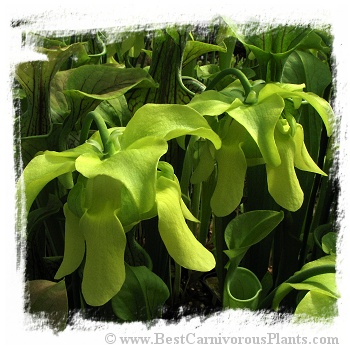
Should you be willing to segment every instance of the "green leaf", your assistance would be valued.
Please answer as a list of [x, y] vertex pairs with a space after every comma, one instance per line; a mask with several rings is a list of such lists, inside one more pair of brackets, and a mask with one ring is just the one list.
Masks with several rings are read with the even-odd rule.
[[224, 235], [226, 244], [228, 248], [225, 252], [230, 259], [230, 268], [237, 267], [244, 255], [252, 245], [256, 244], [264, 238], [282, 221], [284, 216], [283, 211], [279, 212], [267, 210], [256, 210], [244, 213], [231, 220], [227, 226]]
[[127, 232], [126, 233], [127, 243], [125, 253], [125, 261], [128, 265], [135, 266], [143, 266], [143, 265], [152, 270], [153, 264], [151, 259], [149, 255], [145, 249], [141, 246], [135, 238], [135, 230], [131, 230]]
[[43, 312], [47, 318], [49, 323], [54, 329], [63, 330], [65, 329], [68, 315], [68, 300], [65, 282], [61, 281], [57, 283], [46, 280], [35, 280], [26, 282], [26, 287], [29, 294], [29, 311], [34, 314], [41, 313]]
[[84, 213], [86, 209], [85, 206], [85, 197], [86, 181], [88, 180], [81, 175], [79, 175], [77, 179], [76, 183], [73, 188], [69, 191], [67, 198], [67, 204], [69, 208], [70, 211], [75, 215], [80, 218]]
[[322, 237], [322, 250], [327, 254], [336, 254], [337, 236], [338, 235], [334, 232], [330, 232], [328, 233]]
[[127, 148], [115, 153], [113, 156], [101, 160], [97, 155], [91, 154], [82, 154], [76, 161], [76, 169], [83, 175], [88, 178], [93, 178], [100, 174], [109, 176], [119, 181], [124, 185], [131, 195], [136, 207], [133, 209], [141, 214], [150, 211], [154, 205], [155, 197], [155, 185], [157, 165], [160, 157], [167, 151], [167, 142], [157, 137], [149, 136], [136, 141]]
[[294, 290], [290, 283], [301, 283], [310, 278], [324, 274], [335, 273], [335, 255], [328, 255], [318, 259], [310, 262], [306, 264], [298, 271], [286, 281], [278, 286], [274, 292], [272, 304], [273, 309], [277, 310], [280, 303], [287, 294]]
[[340, 298], [339, 294], [337, 290], [336, 281], [336, 277], [335, 273], [326, 273], [313, 276], [299, 283], [289, 283], [290, 286], [297, 290], [304, 290], [315, 291], [329, 296], [335, 298]]
[[170, 295], [168, 288], [161, 278], [144, 266], [133, 267], [126, 265], [126, 277], [125, 282], [119, 293], [112, 298], [112, 308], [115, 314], [121, 319], [125, 321], [144, 321], [151, 320], [160, 316], [161, 308]]
[[313, 238], [316, 245], [321, 251], [322, 249], [322, 237], [331, 231], [332, 231], [332, 224], [330, 223], [325, 223], [327, 224], [323, 224], [316, 227], [313, 232]]
[[229, 108], [232, 102], [232, 98], [225, 95], [220, 92], [213, 90], [209, 90], [201, 93], [202, 94], [195, 95], [191, 101], [186, 105], [194, 109], [202, 115], [215, 116], [221, 115], [223, 113]]
[[123, 227], [115, 213], [121, 205], [120, 194], [120, 183], [109, 177], [104, 175], [99, 175], [87, 181], [86, 200], [86, 207], [88, 208], [80, 220], [79, 227], [84, 236], [86, 244], [86, 258], [83, 275], [82, 286], [82, 291], [84, 298], [89, 305], [98, 306], [105, 304], [120, 290], [125, 280], [124, 252], [126, 245], [126, 238]]
[[[41, 152], [30, 161], [25, 168], [16, 184], [17, 198], [20, 202], [21, 199], [25, 200], [25, 207], [21, 208], [27, 216], [33, 202], [45, 185], [55, 178], [74, 171], [76, 158], [83, 154], [92, 154], [97, 157], [101, 157], [103, 156], [99, 149], [88, 143], [84, 143], [84, 144], [69, 150], [61, 152], [49, 151]], [[89, 140], [101, 145], [101, 141], [98, 131]]]
[[131, 33], [127, 33], [127, 37], [123, 39], [122, 43], [121, 44], [120, 55], [124, 55], [125, 53], [129, 51], [129, 53], [128, 53], [130, 57], [138, 57], [141, 51], [144, 47], [144, 43], [145, 33], [143, 32], [129, 32]]
[[298, 210], [302, 206], [304, 199], [304, 195], [295, 171], [294, 166], [302, 170], [317, 173], [322, 175], [326, 175], [316, 164], [310, 156], [304, 143], [304, 138], [303, 129], [300, 124], [296, 124], [295, 134], [293, 138], [289, 133], [283, 134], [277, 130], [275, 132], [275, 140], [281, 160], [281, 164], [278, 166], [273, 166], [266, 163], [266, 168], [269, 193], [279, 205], [293, 212]]
[[220, 217], [228, 215], [238, 207], [243, 196], [243, 192], [247, 165], [245, 155], [241, 148], [241, 144], [244, 140], [247, 133], [245, 129], [240, 124], [233, 120], [227, 131], [227, 133], [222, 140], [222, 147], [215, 152], [215, 160], [216, 158], [218, 172], [217, 177], [217, 183], [210, 202], [212, 210], [215, 215]]
[[227, 51], [224, 43], [221, 44], [223, 45], [215, 45], [198, 41], [187, 41], [186, 44], [183, 55], [183, 67], [184, 67], [192, 61], [205, 53], [218, 51], [219, 52], [225, 52]]
[[32, 159], [30, 163], [26, 167], [17, 183], [17, 196], [18, 200], [24, 199], [25, 203], [25, 207], [24, 210], [26, 215], [27, 215], [35, 199], [45, 185], [55, 178], [61, 175], [75, 170], [75, 158], [66, 157], [56, 152], [47, 152]]
[[198, 78], [198, 79], [206, 81], [209, 77], [210, 78], [221, 71], [218, 65], [216, 64], [208, 64], [201, 66], [197, 65], [196, 68], [196, 74]]
[[311, 261], [307, 263], [302, 267], [300, 271], [304, 271], [319, 267], [327, 266], [330, 265], [334, 265], [335, 267], [336, 260], [336, 256], [334, 255], [328, 255], [315, 260]]
[[26, 93], [28, 106], [27, 111], [21, 118], [21, 135], [24, 136], [44, 135], [49, 133], [51, 127], [50, 108], [50, 84], [64, 62], [75, 53], [79, 53], [83, 47], [82, 43], [77, 43], [66, 47], [52, 50], [41, 48], [36, 48], [36, 51], [46, 56], [47, 60], [27, 62], [23, 62], [16, 67], [15, 76]]
[[237, 107], [237, 100], [233, 103], [232, 107], [227, 110], [228, 114], [242, 125], [249, 133], [257, 144], [266, 163], [270, 165], [277, 166], [281, 164], [281, 160], [275, 141], [274, 133], [276, 125], [284, 108], [284, 101], [279, 95], [272, 95], [256, 104], [250, 106], [241, 104], [241, 105]]
[[297, 321], [301, 321], [307, 317], [308, 319], [312, 318], [321, 319], [321, 320], [333, 318], [338, 315], [337, 304], [337, 299], [334, 298], [323, 293], [320, 293], [316, 291], [309, 291], [299, 303], [296, 309], [294, 314]]
[[[326, 96], [326, 92], [332, 81], [332, 76], [329, 64], [322, 59], [319, 53], [306, 52], [298, 50], [291, 53], [284, 64], [280, 81], [284, 83], [298, 84], [305, 83], [305, 91], [313, 92], [320, 96]], [[299, 123], [303, 126], [304, 132], [304, 141], [311, 158], [316, 161], [319, 157], [322, 150], [326, 145], [321, 140], [322, 136], [323, 122], [314, 108], [310, 104], [306, 105], [304, 103], [296, 114]], [[313, 201], [310, 202], [310, 197], [312, 194], [312, 188], [314, 184], [315, 177], [311, 174], [299, 172], [298, 177], [301, 187], [305, 195], [303, 205], [297, 212], [293, 213], [294, 232], [302, 232], [302, 228], [304, 220], [307, 214], [308, 204], [314, 205]], [[327, 183], [329, 179], [321, 179], [322, 183]], [[318, 203], [327, 203], [319, 199]], [[293, 102], [297, 99], [293, 97]], [[298, 167], [296, 162], [294, 166]], [[322, 254], [320, 250], [318, 254]], [[292, 114], [296, 112], [291, 111]]]
[[265, 86], [259, 93], [259, 102], [273, 95], [277, 94], [285, 99], [289, 98], [291, 99], [304, 100], [308, 102], [318, 113], [322, 119], [327, 131], [327, 136], [330, 136], [332, 133], [332, 125], [334, 121], [335, 117], [332, 108], [328, 102], [324, 99], [314, 93], [301, 91], [304, 85], [287, 84], [279, 83], [270, 83]]
[[266, 210], [256, 210], [244, 213], [231, 220], [225, 231], [225, 241], [229, 249], [247, 248], [255, 244], [268, 235], [282, 220], [284, 216], [282, 210], [281, 212]]
[[151, 76], [144, 70], [140, 68], [121, 68], [112, 64], [103, 64], [101, 65], [86, 65], [66, 71], [60, 72], [56, 75], [55, 79], [62, 79], [64, 82], [63, 89], [63, 93], [67, 95], [75, 93], [83, 98], [84, 96], [100, 100], [105, 100], [118, 97], [122, 95], [129, 90], [137, 86], [147, 88], [156, 86]]
[[283, 135], [278, 131], [276, 131], [275, 138], [281, 160], [281, 164], [278, 166], [272, 166], [266, 163], [266, 168], [268, 187], [268, 191], [277, 203], [284, 208], [290, 211], [297, 211], [301, 206], [304, 199], [304, 195], [299, 183], [294, 166], [295, 148], [291, 137], [289, 134]]
[[284, 61], [289, 55], [299, 49], [304, 50], [314, 49], [326, 52], [329, 50], [323, 42], [320, 36], [313, 30], [305, 26], [300, 26], [290, 25], [281, 27], [271, 25], [263, 31], [256, 27], [256, 24], [252, 23], [249, 29], [240, 27], [234, 23], [231, 19], [225, 18], [225, 22], [227, 23], [237, 39], [250, 51], [251, 51], [258, 62], [258, 68], [260, 77], [267, 81], [279, 81]]
[[332, 76], [328, 65], [310, 53], [297, 50], [289, 55], [283, 66], [281, 82], [286, 83], [298, 84], [299, 83], [305, 83], [307, 91], [311, 91], [322, 97], [325, 88], [332, 82]]
[[175, 182], [163, 176], [157, 180], [157, 191], [156, 198], [159, 222], [158, 223], [159, 231], [162, 239], [171, 257], [180, 265], [190, 270], [203, 271], [209, 271], [215, 267], [215, 260], [213, 255], [196, 239], [191, 231], [188, 227], [184, 218], [181, 206], [181, 191], [179, 185]]
[[128, 108], [127, 102], [124, 95], [116, 98], [103, 101], [98, 106], [95, 110], [99, 115], [101, 115], [104, 120], [109, 127], [113, 127], [118, 126], [125, 127], [131, 118], [131, 113]]
[[[93, 110], [103, 101], [118, 98], [128, 91], [133, 88], [152, 87], [156, 86], [151, 76], [144, 70], [140, 68], [124, 68], [111, 64], [102, 64], [100, 65], [87, 65], [57, 73], [53, 81], [53, 86], [56, 90], [52, 89], [52, 94], [58, 95], [56, 100], [61, 102], [58, 113], [69, 114], [64, 121], [63, 130], [60, 136], [60, 148], [65, 149], [66, 140], [70, 132], [76, 127], [76, 123], [88, 113]], [[64, 94], [65, 100], [63, 99], [62, 94]], [[65, 107], [68, 111], [64, 112]]]
[[211, 152], [209, 143], [205, 142], [202, 146], [199, 151], [199, 161], [197, 166], [193, 172], [191, 176], [190, 180], [192, 184], [197, 184], [208, 179], [210, 175], [213, 171], [215, 166], [215, 160]]
[[314, 161], [309, 154], [304, 142], [304, 133], [302, 125], [296, 123], [296, 131], [293, 139], [295, 146], [295, 150], [294, 159], [295, 167], [301, 170], [306, 171], [317, 173], [322, 175], [327, 176], [317, 165]]
[[138, 109], [128, 124], [121, 139], [121, 144], [125, 149], [135, 141], [146, 136], [155, 136], [169, 140], [184, 135], [194, 135], [206, 138], [212, 142], [217, 149], [221, 147], [221, 141], [219, 137], [210, 127], [208, 123], [203, 116], [193, 109], [185, 105], [167, 104], [153, 104], [149, 103]]
[[67, 202], [64, 206], [65, 224], [65, 231], [64, 244], [65, 244], [63, 260], [57, 272], [56, 271], [55, 279], [60, 279], [72, 273], [79, 267], [83, 260], [85, 253], [85, 241], [84, 237], [83, 232], [80, 226], [80, 217], [76, 216], [69, 208]]

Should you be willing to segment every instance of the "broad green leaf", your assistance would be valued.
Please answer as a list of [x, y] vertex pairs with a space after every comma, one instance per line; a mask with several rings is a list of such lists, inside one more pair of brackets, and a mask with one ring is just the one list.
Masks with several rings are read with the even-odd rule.
[[322, 175], [326, 175], [316, 164], [310, 156], [304, 143], [303, 130], [301, 124], [296, 124], [296, 131], [293, 138], [289, 133], [283, 134], [277, 130], [275, 133], [275, 139], [281, 159], [281, 165], [276, 167], [266, 164], [267, 179], [269, 192], [276, 202], [283, 207], [293, 212], [297, 211], [302, 206], [304, 199], [304, 195], [295, 171], [294, 166], [302, 170], [317, 173]]
[[66, 82], [69, 76], [67, 73], [58, 72], [57, 76], [52, 79], [50, 93], [50, 101], [51, 113], [54, 123], [62, 123], [65, 119], [71, 112], [71, 107], [70, 103], [63, 92], [64, 91]]
[[199, 271], [209, 271], [215, 267], [215, 260], [213, 255], [196, 239], [191, 231], [188, 227], [184, 218], [181, 207], [181, 191], [179, 185], [162, 175], [157, 181], [157, 189], [156, 200], [159, 220], [158, 225], [161, 237], [171, 257], [180, 265], [188, 269]]
[[50, 85], [55, 75], [59, 70], [62, 64], [73, 54], [81, 52], [83, 47], [82, 43], [77, 43], [63, 48], [52, 49], [36, 48], [36, 51], [45, 55], [48, 60], [24, 62], [16, 66], [15, 77], [19, 82], [26, 93], [28, 106], [27, 111], [21, 118], [21, 135], [24, 136], [44, 135], [49, 133], [51, 127], [50, 106]]
[[[55, 178], [75, 170], [75, 162], [76, 158], [85, 153], [93, 154], [97, 157], [102, 157], [102, 154], [99, 149], [88, 143], [84, 143], [84, 144], [69, 150], [62, 152], [48, 151], [42, 152], [32, 159], [26, 166], [17, 183], [17, 197], [19, 201], [21, 199], [26, 200], [25, 210], [27, 214], [33, 202], [39, 193], [44, 187], [48, 183]], [[99, 134], [97, 131], [90, 139], [89, 141], [95, 141], [101, 145], [101, 139]]]
[[45, 185], [55, 178], [61, 175], [75, 170], [75, 159], [68, 156], [61, 156], [56, 152], [47, 152], [37, 156], [27, 165], [17, 183], [17, 196], [18, 200], [23, 199], [25, 202], [25, 211], [27, 215], [33, 202]]
[[181, 197], [180, 204], [182, 212], [183, 215], [185, 219], [196, 223], [200, 223], [200, 222], [191, 212], [186, 205], [183, 199]]
[[68, 190], [73, 188], [74, 187], [74, 183], [73, 174], [72, 172], [68, 172], [58, 176], [58, 179], [60, 183], [63, 187], [64, 189]]
[[116, 213], [120, 222], [122, 223], [125, 232], [129, 231], [138, 223], [142, 220], [145, 220], [156, 215], [154, 208], [155, 204], [153, 202], [153, 207], [149, 210], [145, 212], [141, 211], [142, 208], [140, 209], [135, 201], [133, 194], [125, 186], [121, 186], [120, 191], [120, 195], [123, 203]]
[[183, 67], [184, 67], [189, 63], [200, 56], [206, 53], [218, 51], [219, 52], [225, 52], [227, 51], [224, 43], [221, 44], [223, 45], [215, 45], [198, 41], [187, 41], [183, 55]]
[[196, 67], [196, 74], [198, 78], [198, 79], [206, 81], [207, 79], [220, 72], [220, 68], [215, 64], [208, 64], [200, 66], [198, 64]]
[[155, 87], [155, 83], [149, 74], [144, 70], [140, 68], [120, 68], [117, 66], [110, 64], [100, 65], [87, 65], [66, 71], [59, 72], [54, 79], [63, 79], [64, 83], [63, 88], [63, 93], [68, 94], [75, 92], [79, 95], [96, 99], [101, 100], [105, 100], [118, 97], [122, 95], [127, 91], [135, 86], [148, 88], [151, 87]]
[[[298, 50], [290, 55], [284, 64], [281, 78], [281, 82], [293, 84], [305, 83], [305, 90], [316, 94], [319, 96], [324, 96], [325, 91], [332, 81], [332, 75], [329, 65], [313, 54], [309, 52], [305, 52]], [[301, 107], [299, 122], [305, 128], [305, 142], [312, 158], [316, 160], [319, 154], [322, 126], [323, 122], [314, 108], [310, 105]], [[311, 185], [306, 183], [303, 188], [305, 189]]]
[[64, 206], [65, 224], [65, 233], [64, 244], [65, 244], [63, 261], [56, 274], [54, 279], [60, 279], [72, 273], [79, 267], [83, 260], [85, 252], [85, 242], [82, 230], [79, 225], [80, 217], [77, 217], [69, 208], [67, 202]]
[[231, 220], [225, 231], [225, 239], [228, 249], [234, 249], [247, 248], [257, 243], [269, 234], [282, 220], [284, 216], [282, 211], [280, 212], [265, 210], [256, 210], [244, 213]]
[[219, 137], [210, 127], [208, 123], [203, 116], [193, 109], [185, 105], [167, 104], [153, 104], [149, 103], [138, 109], [128, 124], [121, 139], [121, 144], [124, 149], [137, 140], [147, 136], [155, 136], [169, 140], [184, 135], [194, 135], [209, 139], [217, 149], [221, 147], [221, 141]]
[[274, 133], [276, 125], [284, 108], [284, 102], [282, 98], [275, 94], [254, 105], [242, 105], [238, 107], [234, 101], [234, 108], [229, 108], [226, 112], [233, 118], [245, 127], [256, 143], [257, 144], [266, 163], [273, 166], [277, 166], [281, 164], [281, 160], [275, 141]]
[[68, 300], [65, 282], [61, 281], [57, 283], [46, 280], [34, 280], [26, 282], [26, 286], [29, 296], [28, 303], [29, 301], [29, 311], [34, 314], [44, 312], [49, 322], [50, 326], [61, 331], [65, 329], [68, 315]]
[[79, 175], [77, 179], [76, 183], [73, 188], [69, 191], [67, 198], [67, 204], [69, 208], [70, 211], [76, 216], [80, 218], [84, 213], [86, 209], [85, 206], [85, 199], [86, 181], [88, 180], [81, 175]]
[[228, 250], [223, 251], [229, 258], [229, 269], [234, 270], [239, 264], [241, 260], [250, 247], [264, 239], [283, 219], [284, 215], [282, 211], [280, 212], [265, 210], [256, 210], [244, 213], [231, 220], [227, 226], [224, 234], [225, 240]]
[[[60, 137], [60, 148], [65, 149], [66, 139], [72, 130], [76, 127], [76, 123], [83, 118], [89, 112], [93, 110], [103, 101], [120, 97], [132, 88], [152, 87], [156, 86], [151, 76], [144, 70], [140, 68], [121, 68], [118, 66], [110, 64], [103, 64], [99, 65], [87, 65], [64, 71], [58, 72], [54, 78], [53, 85], [57, 90], [52, 89], [52, 94], [57, 95], [57, 102], [61, 101], [60, 108], [60, 114], [66, 107], [69, 111], [69, 115], [65, 118], [65, 122]], [[61, 95], [64, 94], [65, 102]]]
[[336, 256], [334, 255], [328, 255], [315, 260], [314, 260], [305, 264], [301, 269], [300, 271], [304, 271], [319, 267], [321, 267], [327, 265], [334, 265], [335, 267], [336, 260]]
[[191, 176], [190, 180], [192, 184], [197, 184], [208, 179], [210, 175], [213, 171], [215, 166], [215, 160], [210, 150], [210, 146], [208, 142], [204, 142], [206, 143], [200, 148], [199, 159], [198, 165], [196, 167]]
[[318, 259], [310, 262], [304, 265], [303, 267], [287, 280], [283, 283], [279, 285], [274, 294], [272, 305], [273, 309], [277, 310], [281, 301], [282, 301], [285, 296], [293, 290], [291, 283], [301, 283], [310, 278], [316, 277], [323, 274], [335, 273], [335, 255], [328, 255]]
[[225, 21], [233, 32], [235, 36], [247, 49], [251, 51], [258, 62], [258, 69], [260, 77], [267, 81], [279, 81], [284, 61], [287, 57], [297, 49], [304, 50], [314, 49], [326, 52], [329, 51], [319, 35], [313, 30], [305, 26], [288, 25], [284, 27], [272, 25], [262, 31], [255, 23], [251, 23], [250, 28], [244, 27], [240, 27], [234, 23], [231, 19], [225, 18]]
[[225, 136], [222, 141], [222, 147], [215, 152], [215, 156], [217, 164], [217, 183], [210, 202], [212, 210], [215, 215], [220, 217], [228, 215], [238, 207], [243, 196], [243, 192], [247, 165], [245, 155], [241, 148], [241, 144], [244, 140], [247, 133], [245, 129], [240, 124], [233, 120]]
[[334, 232], [330, 232], [328, 233], [322, 237], [322, 247], [323, 251], [327, 254], [336, 254], [337, 236], [338, 235]]
[[316, 227], [313, 232], [313, 238], [316, 245], [321, 251], [323, 251], [322, 246], [322, 237], [328, 233], [332, 231], [332, 224], [330, 223], [325, 223], [327, 224], [323, 224]]
[[254, 32], [250, 30], [249, 34], [244, 37], [240, 36], [240, 40], [244, 39], [245, 44], [255, 53], [257, 48], [267, 53], [280, 54], [285, 54], [293, 51], [298, 47], [311, 31], [310, 28], [293, 26], [292, 25], [283, 27], [270, 25], [270, 27], [262, 33], [258, 31]]
[[315, 94], [311, 92], [307, 92], [301, 91], [299, 87], [303, 87], [303, 85], [288, 84], [278, 83], [270, 83], [265, 86], [259, 93], [259, 102], [261, 102], [267, 98], [271, 96], [276, 94], [280, 96], [285, 99], [289, 98], [293, 99], [304, 100], [308, 102], [318, 113], [322, 119], [327, 131], [327, 135], [330, 136], [332, 133], [332, 125], [334, 121], [335, 116], [331, 106], [326, 100]]
[[[295, 84], [305, 83], [305, 91], [316, 93], [319, 96], [326, 96], [325, 94], [332, 81], [332, 76], [329, 64], [323, 60], [319, 53], [296, 50], [297, 51], [291, 53], [284, 64], [280, 81], [284, 83]], [[296, 114], [299, 123], [303, 126], [304, 132], [304, 141], [308, 152], [313, 160], [318, 161], [320, 154], [325, 146], [321, 140], [322, 136], [323, 122], [314, 108], [310, 104], [306, 105], [304, 103]], [[305, 195], [304, 199], [304, 203], [298, 211], [292, 214], [293, 218], [293, 226], [292, 230], [295, 232], [302, 232], [304, 220], [307, 214], [309, 206], [308, 205], [314, 184], [315, 176], [309, 173], [299, 172], [298, 177], [301, 186]], [[323, 184], [329, 181], [326, 179], [321, 179]], [[297, 99], [296, 97], [292, 99], [295, 104]], [[321, 198], [318, 203], [325, 203]], [[294, 165], [298, 168], [296, 161]], [[315, 205], [311, 201], [310, 205]], [[303, 101], [300, 97], [300, 103]]]
[[306, 101], [315, 109], [322, 119], [327, 131], [327, 136], [329, 137], [332, 135], [333, 131], [333, 124], [335, 121], [335, 116], [332, 108], [329, 103], [324, 99], [317, 95], [311, 92], [297, 92], [296, 95], [297, 96], [305, 100]]
[[329, 296], [335, 298], [339, 298], [340, 296], [337, 290], [336, 281], [336, 277], [335, 273], [326, 273], [313, 276], [299, 283], [289, 283], [290, 286], [297, 290], [304, 290], [315, 291]]
[[[168, 179], [169, 179], [175, 182], [180, 189], [182, 187], [181, 186], [178, 179], [174, 173], [174, 169], [171, 164], [168, 163], [161, 160], [158, 164], [158, 169], [159, 171], [157, 175], [159, 179], [159, 177], [164, 176]], [[184, 218], [190, 221], [194, 222], [199, 223], [199, 221], [192, 213], [188, 208], [185, 203], [182, 197], [183, 195], [182, 193], [180, 200], [180, 205]]]
[[283, 67], [281, 82], [294, 84], [305, 83], [307, 91], [311, 91], [322, 97], [325, 88], [332, 82], [332, 76], [328, 64], [322, 61], [311, 53], [298, 50], [296, 50], [289, 55]]
[[126, 277], [125, 282], [117, 295], [113, 297], [111, 303], [114, 313], [121, 319], [125, 321], [144, 321], [151, 320], [160, 316], [161, 308], [170, 295], [169, 291], [163, 280], [145, 266], [141, 266], [135, 267], [126, 265]]
[[337, 299], [332, 297], [316, 291], [309, 291], [299, 303], [296, 308], [294, 313], [296, 321], [300, 320], [301, 322], [306, 316], [308, 319], [313, 318], [320, 319], [322, 320], [336, 317], [338, 314], [337, 303]]
[[151, 136], [136, 141], [127, 148], [116, 153], [112, 156], [102, 160], [97, 156], [93, 154], [82, 154], [76, 161], [76, 169], [83, 175], [88, 178], [93, 178], [100, 174], [109, 176], [121, 182], [130, 193], [136, 206], [135, 210], [138, 210], [140, 214], [145, 213], [153, 208], [155, 197], [155, 185], [157, 165], [159, 158], [167, 151], [167, 144], [164, 140]]
[[123, 55], [128, 52], [129, 57], [138, 57], [141, 51], [144, 47], [144, 43], [145, 33], [143, 32], [129, 32], [131, 33], [127, 33], [127, 35], [122, 41], [120, 51], [120, 55]]
[[208, 115], [209, 116], [216, 116], [220, 115], [226, 111], [230, 106], [232, 102], [231, 98], [225, 95], [220, 92], [213, 90], [209, 90], [203, 92], [200, 94], [194, 96], [190, 103], [187, 104], [187, 106], [191, 107], [204, 116]]
[[281, 212], [265, 210], [255, 210], [253, 211], [244, 213], [231, 220], [225, 230], [225, 240], [228, 250], [223, 251], [229, 257], [229, 261], [226, 267], [233, 270], [237, 267], [249, 248], [263, 239], [283, 220], [284, 215], [282, 211]]
[[131, 114], [128, 108], [127, 102], [124, 95], [116, 98], [103, 101], [98, 106], [95, 110], [99, 115], [101, 115], [104, 120], [109, 127], [114, 127], [118, 126], [125, 127], [131, 118]]
[[222, 35], [222, 30], [219, 29], [219, 32], [217, 36], [216, 42], [221, 43], [219, 42], [223, 41], [227, 48], [226, 52], [218, 52], [218, 58], [219, 56], [218, 64], [220, 68], [220, 70], [223, 70], [231, 67], [232, 63], [234, 60], [234, 51], [236, 46], [237, 40], [233, 35], [232, 31], [230, 31], [230, 35], [226, 29], [226, 33]]
[[86, 258], [83, 275], [82, 287], [82, 291], [84, 298], [89, 305], [96, 306], [102, 305], [109, 301], [121, 288], [125, 280], [124, 254], [126, 243], [126, 238], [123, 227], [115, 213], [117, 209], [121, 205], [120, 194], [120, 184], [112, 178], [104, 175], [100, 175], [88, 180], [87, 185], [86, 205], [88, 209], [80, 220], [79, 227], [84, 236], [86, 244]]
[[317, 165], [313, 160], [309, 154], [304, 142], [304, 133], [302, 125], [296, 123], [296, 131], [295, 135], [293, 139], [295, 146], [294, 163], [296, 168], [300, 169], [300, 170], [312, 172], [327, 176]]
[[303, 203], [304, 195], [299, 183], [294, 166], [295, 148], [291, 137], [289, 134], [283, 135], [280, 132], [276, 131], [275, 136], [276, 141], [281, 160], [281, 164], [278, 166], [273, 166], [266, 164], [267, 179], [269, 192], [276, 202], [284, 208], [290, 211], [295, 211], [299, 209]]

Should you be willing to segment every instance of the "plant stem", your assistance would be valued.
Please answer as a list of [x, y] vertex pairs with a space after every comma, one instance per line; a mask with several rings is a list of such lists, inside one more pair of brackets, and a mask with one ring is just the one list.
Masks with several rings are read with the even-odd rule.
[[245, 96], [247, 97], [252, 89], [252, 85], [250, 83], [248, 79], [243, 72], [238, 69], [234, 68], [228, 68], [218, 73], [218, 74], [208, 85], [206, 89], [207, 90], [212, 90], [220, 80], [222, 80], [225, 76], [230, 75], [235, 75], [240, 81], [245, 91]]
[[198, 239], [204, 246], [207, 241], [210, 225], [212, 217], [212, 213], [210, 204], [210, 200], [212, 196], [215, 187], [215, 183], [213, 180], [213, 173], [207, 180], [202, 183], [201, 199], [200, 220], [200, 227]]
[[225, 225], [222, 218], [214, 215], [213, 218], [213, 228], [215, 240], [216, 258], [216, 271], [218, 279], [220, 295], [222, 296], [223, 292], [225, 276], [225, 267], [226, 261], [224, 261], [224, 255], [223, 251], [225, 248], [224, 235]]
[[175, 262], [174, 261], [175, 269], [174, 282], [173, 295], [173, 299], [175, 303], [179, 300], [181, 287], [181, 266]]
[[[200, 208], [201, 189], [202, 189], [201, 183], [198, 183], [193, 186], [192, 200], [191, 203], [191, 211], [194, 216], [194, 217], [199, 218]], [[197, 223], [193, 222], [191, 222], [191, 231], [192, 231], [194, 235], [196, 235], [196, 231]]]
[[109, 140], [109, 133], [105, 123], [103, 119], [100, 114], [99, 115], [96, 111], [92, 111], [87, 114], [84, 120], [81, 131], [80, 136], [80, 142], [81, 144], [85, 142], [86, 141], [88, 137], [88, 133], [92, 123], [92, 121], [96, 121], [95, 122], [99, 131], [104, 150], [104, 153], [107, 154], [111, 155], [113, 153], [113, 149], [112, 144]]

